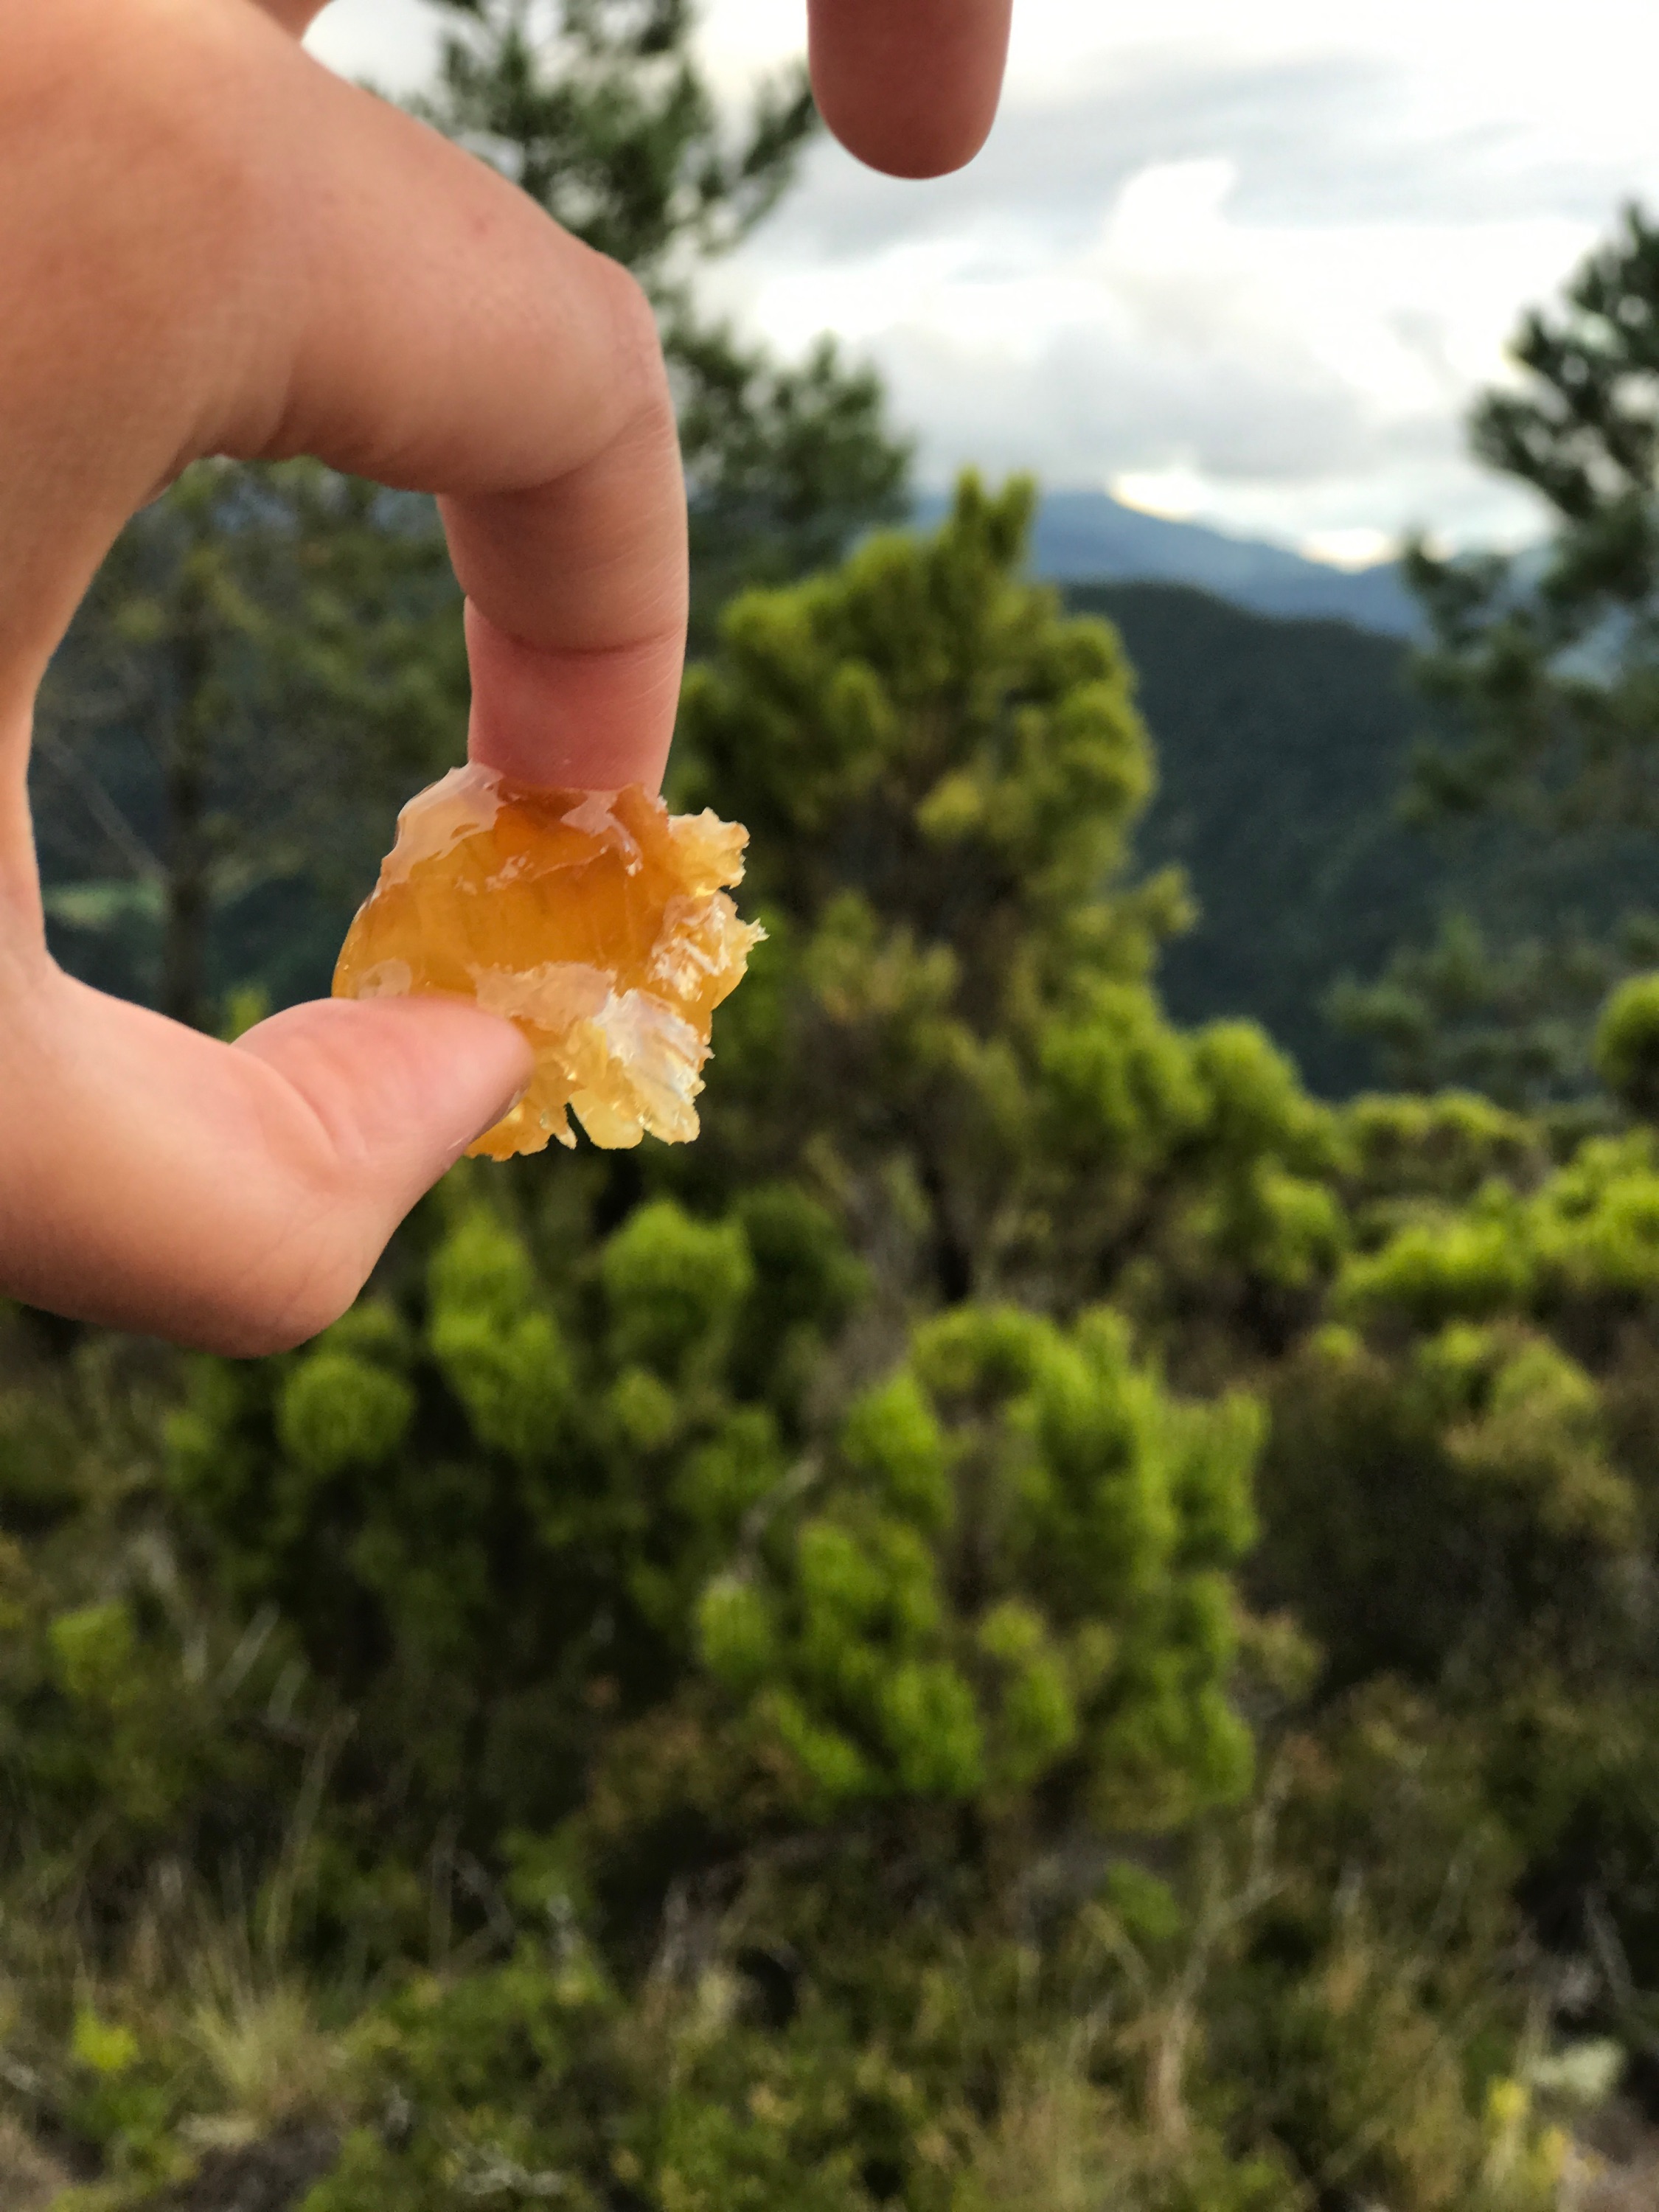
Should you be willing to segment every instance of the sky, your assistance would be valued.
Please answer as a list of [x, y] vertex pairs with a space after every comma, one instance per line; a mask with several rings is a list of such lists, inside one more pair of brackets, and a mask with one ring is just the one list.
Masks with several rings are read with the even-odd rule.
[[[1385, 556], [1412, 526], [1449, 546], [1520, 543], [1542, 526], [1538, 505], [1466, 459], [1462, 419], [1479, 390], [1513, 376], [1504, 348], [1526, 306], [1547, 302], [1632, 196], [1659, 208], [1659, 15], [1642, 0], [1587, 0], [1533, 15], [1499, 0], [1166, 0], [1140, 9], [1097, 0], [1019, 0], [1004, 104], [988, 147], [965, 172], [923, 185], [878, 178], [827, 141], [813, 147], [797, 188], [763, 228], [709, 276], [708, 299], [792, 357], [828, 330], [884, 374], [896, 421], [916, 437], [920, 479], [939, 486], [962, 465], [1035, 471], [1047, 487], [1106, 489], [1133, 506], [1273, 540], [1347, 566]], [[426, 0], [333, 0], [307, 41], [328, 64], [402, 92], [430, 71], [437, 29]], [[803, 0], [707, 0], [701, 43], [716, 86], [738, 113], [749, 86], [804, 48]]]

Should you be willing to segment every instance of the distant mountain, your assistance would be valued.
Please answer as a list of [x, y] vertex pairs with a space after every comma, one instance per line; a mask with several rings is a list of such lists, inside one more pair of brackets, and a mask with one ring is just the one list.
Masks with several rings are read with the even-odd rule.
[[[1420, 635], [1421, 620], [1393, 562], [1349, 571], [1310, 560], [1274, 544], [1233, 536], [1200, 524], [1169, 520], [1128, 507], [1100, 491], [1049, 492], [1040, 501], [1031, 555], [1036, 574], [1060, 583], [1152, 581], [1185, 584], [1255, 612], [1283, 617], [1342, 619], [1372, 631], [1398, 638]], [[941, 518], [948, 502], [936, 495], [918, 502], [918, 519], [929, 524]]]
[[1135, 842], [1143, 866], [1182, 867], [1200, 908], [1197, 927], [1164, 951], [1158, 981], [1173, 1014], [1185, 1024], [1241, 1014], [1260, 1020], [1292, 1054], [1317, 1092], [1340, 1097], [1376, 1077], [1369, 1046], [1330, 1027], [1322, 1006], [1340, 977], [1374, 978], [1402, 941], [1426, 942], [1447, 907], [1469, 908], [1504, 945], [1582, 924], [1598, 937], [1627, 908], [1652, 906], [1652, 845], [1638, 833], [1538, 840], [1498, 820], [1428, 836], [1406, 827], [1397, 809], [1414, 740], [1433, 726], [1432, 711], [1407, 689], [1405, 644], [1344, 621], [1268, 618], [1192, 588], [1157, 581], [1066, 585], [1073, 610], [1103, 614], [1116, 626], [1137, 677], [1137, 701], [1157, 750], [1158, 792]]
[[1373, 1077], [1370, 1048], [1329, 1026], [1322, 1004], [1340, 975], [1373, 976], [1403, 939], [1428, 937], [1449, 888], [1447, 866], [1431, 841], [1403, 827], [1395, 811], [1421, 714], [1405, 685], [1402, 642], [1329, 619], [1268, 618], [1186, 586], [1139, 582], [1067, 586], [1066, 595], [1074, 611], [1102, 613], [1116, 625], [1137, 677], [1137, 701], [1157, 750], [1158, 793], [1135, 842], [1143, 866], [1181, 866], [1200, 908], [1197, 927], [1167, 948], [1159, 964], [1159, 985], [1176, 1018], [1188, 1024], [1238, 1015], [1262, 1021], [1322, 1095], [1342, 1097]]

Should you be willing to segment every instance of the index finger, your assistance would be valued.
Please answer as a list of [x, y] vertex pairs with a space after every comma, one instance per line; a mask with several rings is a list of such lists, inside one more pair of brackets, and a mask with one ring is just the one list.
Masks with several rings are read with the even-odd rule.
[[222, 450], [265, 457], [301, 452], [385, 483], [437, 491], [469, 611], [474, 756], [528, 781], [604, 787], [659, 782], [678, 702], [686, 607], [685, 502], [673, 410], [649, 305], [631, 276], [562, 230], [525, 195], [424, 125], [331, 75], [271, 26], [257, 25], [267, 189], [258, 198], [273, 234], [250, 242], [268, 278], [261, 304], [265, 342], [228, 364], [211, 441]]

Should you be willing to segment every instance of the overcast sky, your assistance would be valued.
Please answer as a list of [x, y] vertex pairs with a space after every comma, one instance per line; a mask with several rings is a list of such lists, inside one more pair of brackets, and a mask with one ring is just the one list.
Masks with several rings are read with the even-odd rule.
[[[884, 370], [899, 421], [919, 435], [922, 477], [939, 483], [963, 461], [1036, 470], [1048, 486], [1099, 486], [1156, 512], [1199, 518], [1341, 561], [1377, 557], [1401, 528], [1419, 522], [1450, 543], [1517, 539], [1537, 527], [1530, 503], [1463, 460], [1461, 419], [1474, 391], [1504, 373], [1504, 345], [1525, 304], [1547, 300], [1632, 194], [1659, 207], [1659, 15], [1642, 0], [1584, 0], [1536, 15], [1502, 0], [1159, 0], [1155, 12], [1091, 0], [1016, 0], [1016, 43], [1001, 118], [979, 161], [957, 177], [921, 185], [874, 177], [828, 143], [813, 149], [799, 190], [714, 283], [719, 300], [745, 325], [794, 355], [827, 328]], [[429, 71], [436, 33], [425, 0], [334, 0], [309, 42], [332, 65], [405, 90]], [[805, 14], [798, 0], [708, 0], [702, 41], [718, 83], [735, 101], [756, 75], [800, 50]]]

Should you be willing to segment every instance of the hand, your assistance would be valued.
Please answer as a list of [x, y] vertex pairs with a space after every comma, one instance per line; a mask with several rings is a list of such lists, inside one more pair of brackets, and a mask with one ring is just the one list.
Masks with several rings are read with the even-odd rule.
[[[318, 1002], [277, 1015], [230, 1047], [76, 983], [47, 957], [25, 786], [33, 698], [48, 660], [98, 565], [130, 514], [196, 457], [310, 455], [381, 483], [436, 491], [467, 607], [474, 756], [532, 782], [659, 783], [678, 703], [686, 607], [685, 515], [673, 414], [649, 307], [629, 276], [558, 229], [523, 195], [421, 125], [323, 70], [295, 42], [316, 7], [285, 0], [55, 0], [0, 21], [0, 1291], [64, 1313], [236, 1353], [299, 1343], [347, 1307], [404, 1212], [511, 1099], [528, 1073], [528, 1049], [512, 1027], [456, 1001]], [[1006, 21], [999, 0], [813, 0], [813, 63], [831, 126], [877, 165], [919, 173], [968, 158], [988, 127]], [[925, 55], [935, 59], [931, 97], [915, 100]]]

